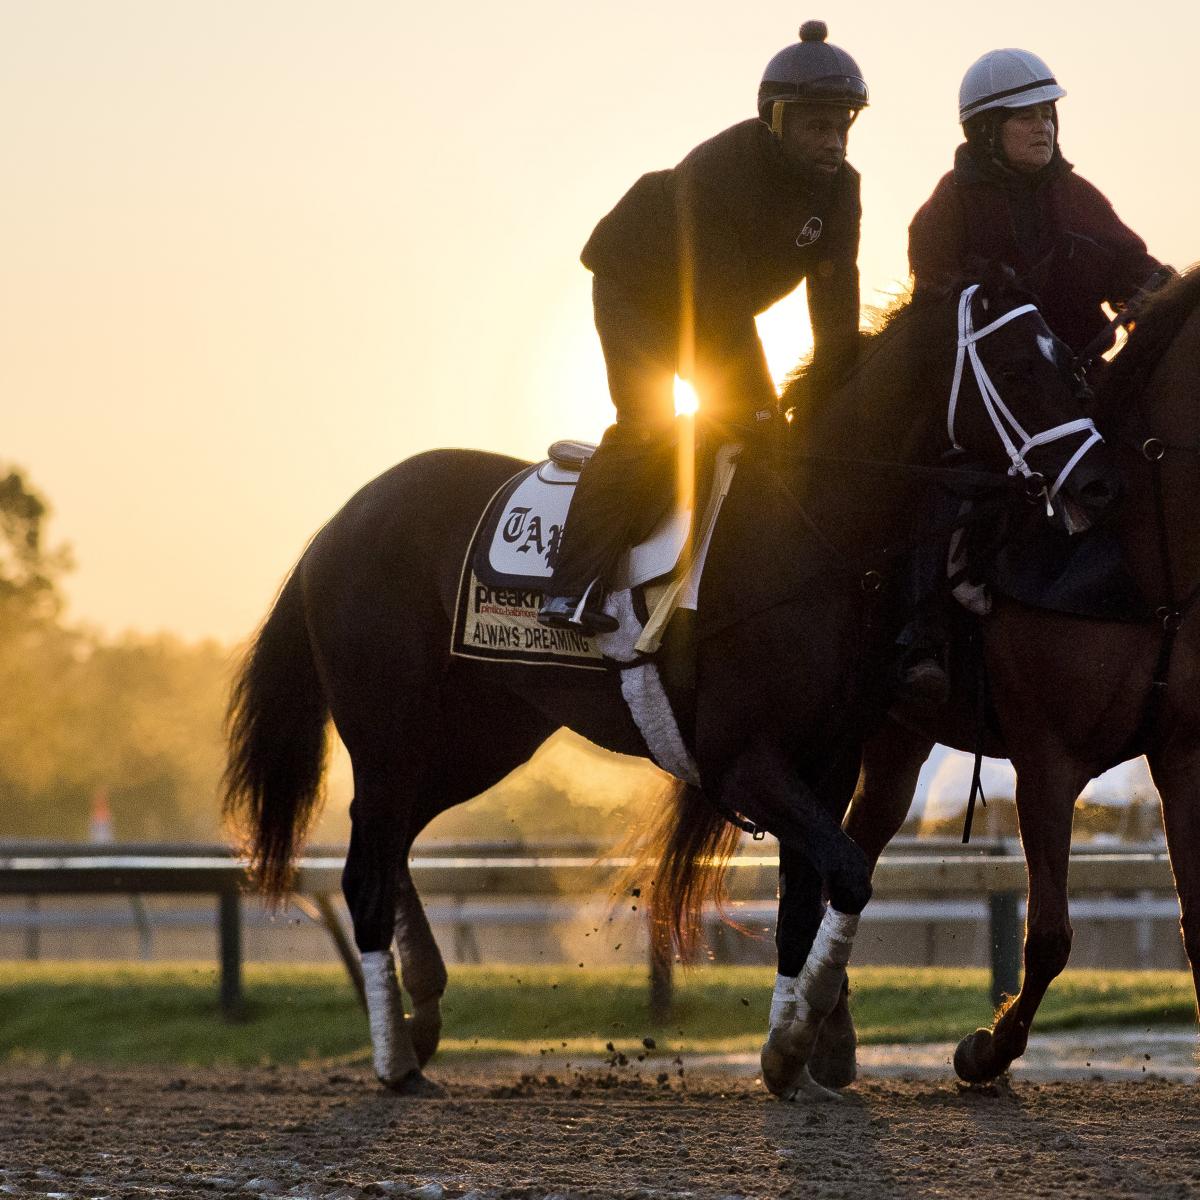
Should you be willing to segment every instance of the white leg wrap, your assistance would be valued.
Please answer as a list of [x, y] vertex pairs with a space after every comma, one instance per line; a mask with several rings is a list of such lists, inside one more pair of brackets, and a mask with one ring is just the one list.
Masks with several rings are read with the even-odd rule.
[[798, 1013], [799, 995], [799, 977], [787, 977], [777, 974], [769, 1014], [769, 1031], [787, 1026], [797, 1019], [804, 1019], [807, 1015], [808, 1003], [804, 1004], [805, 1012], [802, 1016]]
[[411, 1071], [419, 1067], [404, 1020], [403, 1008], [393, 955], [390, 951], [364, 952], [361, 957], [375, 1072], [386, 1083], [398, 1082]]
[[798, 1001], [823, 1017], [833, 1010], [840, 994], [853, 942], [859, 923], [859, 916], [843, 914], [829, 907], [826, 911], [816, 937], [798, 981]]

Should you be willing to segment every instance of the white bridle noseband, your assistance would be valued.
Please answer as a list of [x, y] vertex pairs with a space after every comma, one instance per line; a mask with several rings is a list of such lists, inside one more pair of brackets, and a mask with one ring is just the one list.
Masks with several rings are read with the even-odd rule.
[[1011, 461], [1009, 475], [1020, 474], [1027, 478], [1036, 475], [1024, 458], [1032, 449], [1075, 434], [1088, 435], [1047, 490], [1047, 500], [1052, 501], [1072, 472], [1088, 451], [1103, 440], [1090, 418], [1078, 418], [1031, 436], [1021, 426], [999, 394], [978, 354], [976, 343], [1014, 319], [1028, 313], [1038, 313], [1037, 307], [1031, 303], [1015, 307], [978, 331], [973, 328], [972, 299], [979, 285], [975, 284], [964, 289], [959, 298], [957, 357], [949, 402], [947, 425], [950, 442], [957, 449], [961, 449], [955, 435], [955, 419], [965, 359], [969, 357], [974, 376], [986, 411]]

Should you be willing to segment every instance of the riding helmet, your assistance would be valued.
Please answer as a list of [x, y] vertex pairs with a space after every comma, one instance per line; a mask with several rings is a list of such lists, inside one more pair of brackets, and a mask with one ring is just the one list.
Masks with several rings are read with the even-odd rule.
[[1067, 95], [1043, 59], [1027, 51], [1009, 48], [989, 51], [969, 67], [963, 78], [959, 93], [959, 121], [964, 123], [983, 112], [998, 109], [1016, 109], [1043, 103], [1052, 103]]
[[784, 48], [772, 58], [765, 69], [758, 93], [759, 117], [780, 135], [783, 109], [788, 103], [825, 104], [850, 109], [853, 115], [868, 105], [868, 87], [857, 64], [846, 51], [827, 41], [828, 29], [823, 21], [809, 20], [799, 28], [799, 41]]

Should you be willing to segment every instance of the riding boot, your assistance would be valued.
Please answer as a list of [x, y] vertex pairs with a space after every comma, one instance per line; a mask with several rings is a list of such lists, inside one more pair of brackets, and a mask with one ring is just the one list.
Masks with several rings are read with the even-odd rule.
[[947, 512], [952, 514], [957, 503], [954, 497], [941, 489], [932, 489], [917, 508], [915, 530], [918, 541], [911, 557], [906, 581], [907, 601], [910, 618], [895, 642], [900, 650], [896, 668], [899, 688], [905, 698], [943, 705], [951, 695], [948, 662], [949, 636], [941, 610], [946, 598], [947, 537], [929, 534], [946, 522]]
[[948, 667], [949, 637], [941, 616], [939, 598], [934, 597], [924, 603], [897, 638], [897, 644], [903, 649], [897, 667], [900, 689], [905, 698], [940, 705], [948, 701], [951, 689]]
[[604, 612], [605, 591], [623, 551], [632, 543], [657, 493], [661, 492], [665, 462], [671, 451], [669, 438], [660, 437], [660, 431], [620, 421], [609, 428], [590, 460], [583, 467], [554, 559], [554, 571], [538, 615], [539, 622], [552, 628], [568, 628], [591, 634], [615, 631], [619, 624]]

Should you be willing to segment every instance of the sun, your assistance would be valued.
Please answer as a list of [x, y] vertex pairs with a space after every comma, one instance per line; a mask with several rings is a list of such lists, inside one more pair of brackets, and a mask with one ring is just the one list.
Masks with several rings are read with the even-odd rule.
[[699, 408], [699, 399], [693, 385], [689, 382], [676, 375], [674, 379], [674, 408], [676, 416], [694, 416]]

